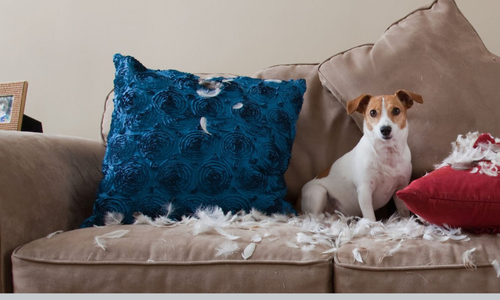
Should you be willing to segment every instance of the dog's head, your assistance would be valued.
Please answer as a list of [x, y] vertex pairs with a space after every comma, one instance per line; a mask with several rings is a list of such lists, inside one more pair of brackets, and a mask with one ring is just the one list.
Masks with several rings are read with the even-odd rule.
[[355, 112], [363, 113], [364, 119], [364, 124], [365, 134], [369, 133], [375, 137], [384, 140], [390, 140], [399, 135], [407, 132], [407, 110], [413, 106], [414, 102], [423, 103], [422, 96], [403, 90], [399, 90], [393, 95], [374, 96], [364, 94], [348, 102], [346, 108], [349, 115]]

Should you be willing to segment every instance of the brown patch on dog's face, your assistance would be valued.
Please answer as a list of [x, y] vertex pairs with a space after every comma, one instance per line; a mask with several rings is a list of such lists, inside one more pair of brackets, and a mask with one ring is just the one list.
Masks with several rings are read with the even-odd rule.
[[414, 102], [423, 103], [423, 100], [421, 95], [403, 90], [399, 90], [393, 95], [374, 96], [363, 94], [347, 103], [346, 108], [348, 115], [357, 112], [363, 114], [367, 128], [371, 131], [380, 121], [383, 116], [389, 118], [393, 124], [397, 125], [401, 130], [407, 127], [407, 110], [411, 108]]
[[387, 115], [391, 120], [395, 124], [401, 129], [404, 129], [407, 125], [407, 107], [401, 102], [397, 96], [390, 95], [385, 98], [385, 104]]
[[368, 129], [368, 130], [373, 131], [374, 126], [379, 122], [382, 115], [382, 97], [380, 96], [374, 96], [376, 97], [372, 97], [366, 108], [364, 112], [365, 123]]
[[376, 125], [377, 125], [384, 114], [391, 120], [393, 124], [397, 125], [400, 129], [404, 129], [407, 126], [406, 121], [407, 113], [407, 109], [405, 105], [394, 95], [385, 95], [383, 96], [378, 96], [372, 97], [366, 108], [364, 112], [364, 116], [367, 127], [371, 132]]

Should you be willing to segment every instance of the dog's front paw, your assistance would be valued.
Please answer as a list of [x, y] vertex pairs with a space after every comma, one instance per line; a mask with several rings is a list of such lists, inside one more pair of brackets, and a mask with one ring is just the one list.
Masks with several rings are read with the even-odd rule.
[[411, 212], [406, 208], [402, 208], [397, 210], [398, 215], [403, 218], [409, 218], [411, 214]]

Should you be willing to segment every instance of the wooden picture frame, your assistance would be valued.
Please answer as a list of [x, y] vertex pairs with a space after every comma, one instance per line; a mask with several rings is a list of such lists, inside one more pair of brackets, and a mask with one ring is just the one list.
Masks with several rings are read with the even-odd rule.
[[0, 83], [0, 130], [10, 130], [19, 131], [21, 130], [22, 120], [24, 112], [28, 83], [27, 81], [19, 81], [21, 82]]

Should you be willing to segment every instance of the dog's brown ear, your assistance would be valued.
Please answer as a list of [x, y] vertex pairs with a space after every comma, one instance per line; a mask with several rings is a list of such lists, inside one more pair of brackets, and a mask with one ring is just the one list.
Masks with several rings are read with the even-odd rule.
[[355, 99], [349, 101], [346, 106], [347, 112], [348, 114], [352, 114], [356, 111], [363, 114], [365, 111], [372, 96], [372, 95], [363, 94], [361, 95]]
[[397, 90], [395, 94], [406, 107], [408, 109], [412, 107], [414, 101], [419, 103], [421, 104], [423, 103], [423, 99], [421, 95], [403, 90]]

